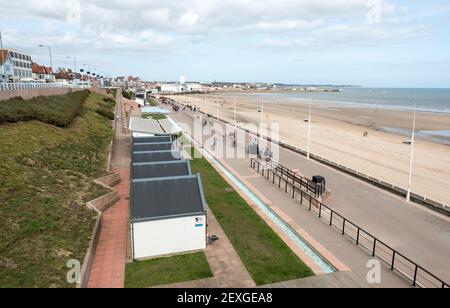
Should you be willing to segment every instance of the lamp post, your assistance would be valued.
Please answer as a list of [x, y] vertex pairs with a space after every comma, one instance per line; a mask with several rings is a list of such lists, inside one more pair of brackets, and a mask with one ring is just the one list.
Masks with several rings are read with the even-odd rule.
[[38, 47], [43, 48], [48, 48], [50, 61], [50, 66], [53, 71], [53, 66], [52, 53], [51, 46], [47, 45], [43, 45], [41, 44], [39, 45], [38, 46]]
[[417, 108], [417, 104], [416, 104], [414, 109], [413, 126], [412, 134], [411, 149], [410, 160], [409, 173], [408, 188], [407, 192], [406, 201], [408, 204], [411, 200], [411, 192], [412, 184], [413, 164], [414, 160], [415, 140], [415, 136], [416, 122]]
[[67, 59], [73, 59], [74, 61], [74, 72], [76, 75], [77, 71], [77, 66], [76, 57], [73, 57], [67, 56]]
[[235, 129], [237, 128], [237, 101], [235, 96], [234, 101], [234, 109]]
[[3, 62], [6, 62], [4, 58], [3, 47], [2, 33], [0, 29], [0, 44], [1, 54], [0, 52], [1, 57], [1, 61], [2, 67], [3, 75], [6, 79], [6, 77], [5, 69], [6, 63]]
[[309, 102], [309, 111], [308, 128], [308, 136], [307, 155], [307, 159], [310, 159], [310, 153], [311, 141], [311, 137], [312, 113], [312, 100], [310, 97]]

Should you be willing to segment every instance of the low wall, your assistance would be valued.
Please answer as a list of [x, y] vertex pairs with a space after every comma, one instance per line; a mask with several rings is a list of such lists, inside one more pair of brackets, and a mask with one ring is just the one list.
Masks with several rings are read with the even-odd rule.
[[64, 88], [52, 88], [30, 89], [21, 90], [5, 91], [0, 91], [0, 101], [5, 101], [15, 97], [21, 97], [26, 100], [31, 99], [35, 97], [42, 96], [51, 96], [62, 95], [67, 94], [73, 92], [80, 91], [83, 89], [69, 88], [70, 87]]
[[100, 237], [100, 233], [102, 226], [103, 220], [102, 213], [96, 210], [98, 214], [96, 223], [91, 239], [88, 250], [83, 263], [80, 275], [80, 281], [76, 288], [87, 288], [89, 280], [90, 274], [93, 264], [95, 255], [95, 251]]

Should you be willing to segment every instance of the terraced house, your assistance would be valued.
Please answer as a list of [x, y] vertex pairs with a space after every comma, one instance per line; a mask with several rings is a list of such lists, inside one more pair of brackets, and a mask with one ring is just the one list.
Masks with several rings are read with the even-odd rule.
[[44, 82], [53, 82], [56, 80], [55, 79], [52, 68], [48, 67], [42, 66], [36, 63], [32, 63], [32, 78], [39, 81]]

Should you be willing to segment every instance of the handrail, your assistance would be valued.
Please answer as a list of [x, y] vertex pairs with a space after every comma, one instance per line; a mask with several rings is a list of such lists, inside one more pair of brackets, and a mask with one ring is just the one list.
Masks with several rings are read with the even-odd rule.
[[[305, 205], [304, 201], [306, 200], [307, 207], [310, 212], [317, 214], [319, 218], [326, 221], [332, 227], [336, 227], [344, 235], [355, 241], [356, 245], [369, 251], [373, 257], [377, 257], [386, 263], [390, 266], [391, 271], [395, 271], [412, 282], [412, 286], [441, 288], [450, 288], [449, 284], [393, 248], [384, 242], [380, 240], [345, 217], [297, 187], [272, 170], [261, 168], [261, 163], [252, 157], [251, 162], [251, 168], [259, 173], [264, 172], [261, 174], [269, 180], [272, 174], [272, 181], [275, 185], [276, 179], [274, 178], [278, 177], [278, 188], [285, 186], [285, 192], [288, 193], [291, 187], [292, 198], [297, 200], [300, 195], [300, 204]], [[357, 235], [353, 237], [350, 231], [349, 231], [352, 227], [357, 230], [352, 231]], [[387, 258], [379, 252], [389, 253]], [[362, 240], [370, 243], [365, 246]], [[411, 267], [404, 263], [405, 261], [410, 263]], [[389, 251], [382, 250], [383, 246]], [[268, 170], [265, 176], [264, 170]], [[343, 224], [337, 224], [339, 220]], [[284, 180], [284, 185], [280, 184]], [[423, 276], [428, 274], [428, 278]], [[433, 283], [430, 279], [434, 279]]]
[[36, 89], [57, 88], [67, 87], [72, 88], [90, 88], [90, 86], [88, 85], [63, 84], [59, 83], [26, 83], [22, 82], [12, 83], [8, 83], [0, 82], [0, 91], [8, 91], [25, 90]]

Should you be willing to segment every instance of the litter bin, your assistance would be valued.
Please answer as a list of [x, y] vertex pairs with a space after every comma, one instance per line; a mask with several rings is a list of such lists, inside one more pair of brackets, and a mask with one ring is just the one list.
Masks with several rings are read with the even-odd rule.
[[325, 192], [326, 188], [326, 179], [322, 176], [313, 176], [312, 180], [316, 185], [316, 192], [317, 196], [320, 196]]

